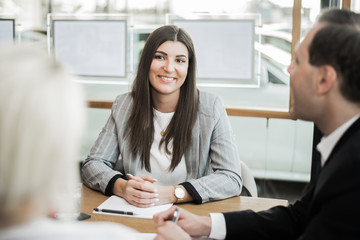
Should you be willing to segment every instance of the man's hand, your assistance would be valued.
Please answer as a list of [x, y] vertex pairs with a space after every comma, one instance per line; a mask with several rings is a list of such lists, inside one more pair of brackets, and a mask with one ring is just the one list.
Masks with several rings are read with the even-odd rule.
[[[189, 234], [193, 237], [209, 236], [211, 229], [211, 220], [210, 216], [199, 216], [191, 213], [183, 209], [178, 207], [180, 211], [180, 216], [177, 225], [181, 227], [185, 232]], [[165, 239], [172, 239], [171, 236], [176, 235], [170, 231], [172, 230], [176, 231], [174, 226], [168, 221], [171, 221], [173, 214], [175, 210], [175, 205], [169, 209], [165, 211], [155, 215], [153, 218], [158, 235], [164, 236], [162, 235], [169, 233], [169, 238], [162, 238]]]
[[182, 229], [175, 223], [171, 221], [166, 221], [163, 225], [156, 228], [157, 234], [157, 236], [153, 239], [156, 240], [191, 240], [191, 237]]

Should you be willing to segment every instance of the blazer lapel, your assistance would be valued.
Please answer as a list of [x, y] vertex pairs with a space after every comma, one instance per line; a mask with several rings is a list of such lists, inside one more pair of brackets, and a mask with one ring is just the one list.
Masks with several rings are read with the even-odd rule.
[[353, 134], [360, 130], [360, 118], [359, 118], [347, 129], [343, 135], [336, 144], [329, 157], [325, 164], [320, 171], [316, 184], [314, 195], [315, 197], [318, 193], [329, 180], [332, 176], [333, 172], [337, 171], [338, 168], [339, 170], [339, 164], [343, 164], [344, 163], [338, 161], [336, 162], [332, 162], [337, 160], [339, 158], [334, 158], [334, 157], [341, 149], [346, 142], [351, 138]]

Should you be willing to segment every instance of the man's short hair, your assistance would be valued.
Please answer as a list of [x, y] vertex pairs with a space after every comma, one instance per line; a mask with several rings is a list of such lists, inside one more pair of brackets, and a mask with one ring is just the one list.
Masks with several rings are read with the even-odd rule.
[[338, 24], [351, 26], [359, 29], [360, 31], [360, 14], [359, 14], [347, 9], [337, 9], [331, 8], [333, 9], [328, 9], [323, 12], [322, 13], [318, 18], [318, 22], [322, 22], [332, 24]]
[[330, 65], [336, 70], [340, 85], [340, 91], [345, 98], [350, 101], [360, 103], [360, 31], [352, 26], [339, 24], [328, 24], [317, 32], [309, 47], [309, 63], [315, 66]]

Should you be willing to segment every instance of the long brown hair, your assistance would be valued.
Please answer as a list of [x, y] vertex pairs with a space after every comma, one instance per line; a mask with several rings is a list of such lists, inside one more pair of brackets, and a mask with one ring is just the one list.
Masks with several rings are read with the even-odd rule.
[[198, 106], [198, 91], [196, 87], [196, 60], [193, 42], [190, 37], [184, 30], [173, 25], [167, 25], [159, 28], [150, 34], [147, 40], [140, 58], [138, 66], [137, 74], [134, 80], [131, 93], [133, 100], [133, 106], [132, 111], [127, 123], [127, 128], [123, 136], [129, 135], [130, 139], [130, 150], [134, 156], [140, 155], [141, 164], [147, 171], [151, 172], [150, 161], [150, 149], [154, 139], [153, 106], [149, 76], [150, 67], [156, 51], [161, 44], [167, 41], [178, 41], [182, 43], [187, 47], [189, 54], [189, 63], [187, 76], [184, 83], [180, 89], [180, 95], [174, 115], [168, 126], [162, 139], [159, 147], [163, 144], [165, 144], [166, 153], [170, 154], [168, 143], [173, 139], [173, 145], [172, 160], [169, 169], [172, 172], [179, 163], [187, 146], [191, 145], [192, 133], [192, 129], [197, 118]]

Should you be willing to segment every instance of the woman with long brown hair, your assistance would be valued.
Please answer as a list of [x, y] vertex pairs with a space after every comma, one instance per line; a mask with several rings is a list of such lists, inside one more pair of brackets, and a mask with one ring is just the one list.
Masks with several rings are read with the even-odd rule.
[[196, 60], [194, 47], [191, 38], [184, 30], [173, 25], [168, 25], [156, 29], [149, 37], [144, 47], [139, 63], [137, 74], [130, 93], [119, 95], [114, 102], [111, 115], [91, 150], [82, 168], [82, 175], [84, 183], [95, 190], [101, 191], [107, 195], [114, 194], [124, 198], [131, 204], [141, 207], [147, 207], [157, 204], [192, 201], [199, 203], [226, 198], [240, 194], [242, 187], [239, 158], [232, 130], [224, 107], [219, 98], [212, 94], [199, 91], [196, 87]]

